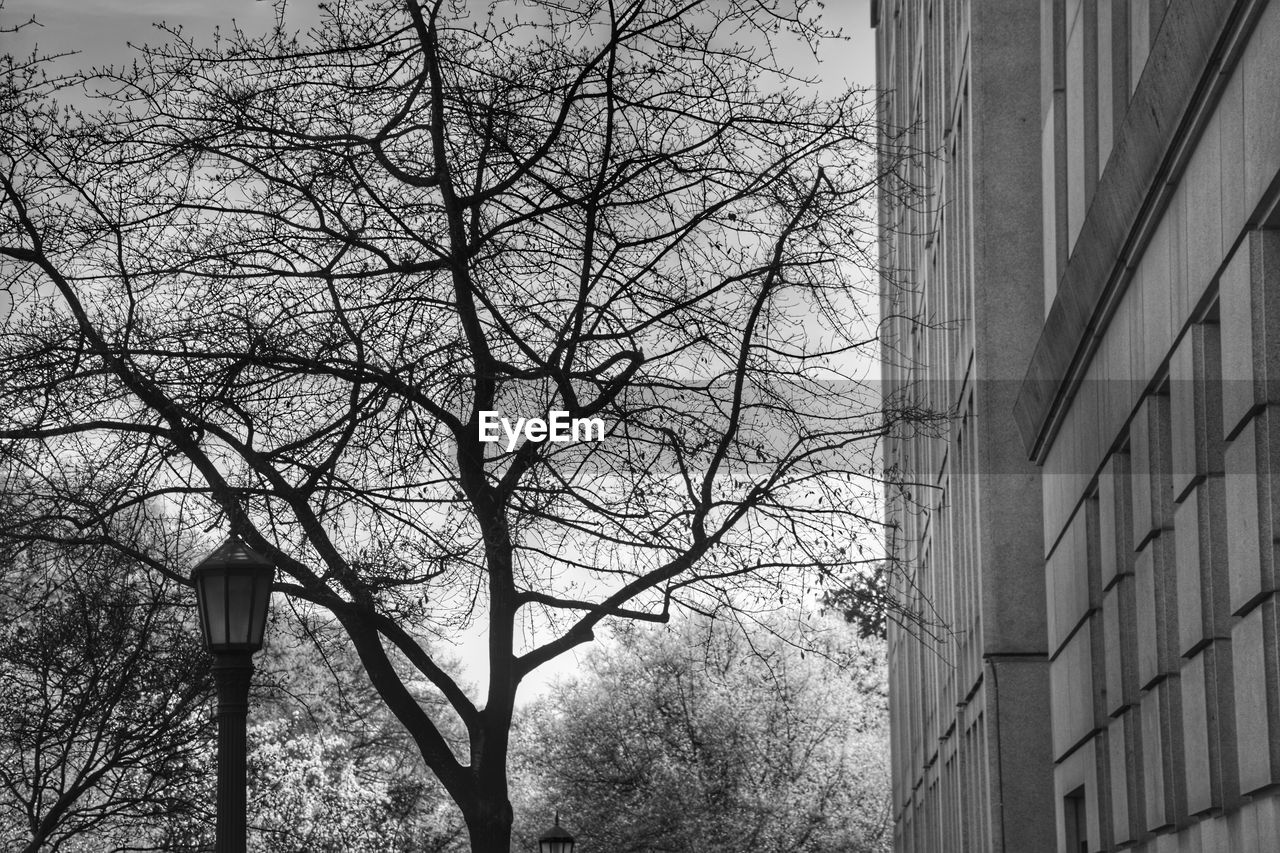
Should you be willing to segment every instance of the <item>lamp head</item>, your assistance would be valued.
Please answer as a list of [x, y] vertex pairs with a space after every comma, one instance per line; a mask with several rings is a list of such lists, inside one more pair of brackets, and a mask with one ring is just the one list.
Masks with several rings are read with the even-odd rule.
[[196, 591], [200, 621], [207, 648], [214, 653], [254, 653], [262, 647], [274, 569], [272, 563], [232, 535], [192, 569], [191, 579]]
[[539, 853], [573, 853], [575, 842], [574, 837], [560, 826], [558, 812], [557, 812], [554, 825], [542, 834], [539, 839]]

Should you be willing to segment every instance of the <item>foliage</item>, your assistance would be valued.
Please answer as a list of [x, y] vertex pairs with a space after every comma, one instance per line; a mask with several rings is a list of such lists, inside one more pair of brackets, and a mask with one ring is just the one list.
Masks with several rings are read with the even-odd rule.
[[840, 613], [846, 621], [855, 626], [860, 637], [886, 639], [887, 618], [894, 609], [891, 604], [889, 582], [891, 575], [891, 564], [886, 560], [845, 578], [843, 583], [824, 594], [822, 601], [824, 609]]
[[[144, 505], [159, 508], [168, 537], [192, 539], [228, 527], [279, 565], [278, 591], [333, 614], [379, 695], [464, 816], [475, 853], [507, 853], [512, 819], [507, 779], [510, 728], [520, 681], [612, 620], [665, 621], [675, 603], [701, 609], [803, 597], [818, 576], [846, 574], [864, 562], [858, 540], [875, 533], [872, 443], [892, 425], [850, 366], [875, 346], [856, 287], [868, 261], [873, 194], [894, 158], [876, 159], [870, 98], [818, 99], [778, 61], [775, 46], [827, 39], [813, 3], [802, 0], [497, 0], [493, 3], [346, 1], [325, 4], [322, 23], [305, 34], [232, 32], [203, 47], [178, 31], [128, 68], [84, 78], [92, 108], [64, 109], [56, 100], [75, 80], [44, 80], [40, 63], [8, 58], [0, 94], [9, 117], [0, 130], [0, 285], [14, 300], [0, 339], [0, 443], [76, 542], [93, 542], [144, 561], [157, 577], [181, 578], [186, 568], [111, 521]], [[527, 441], [512, 449], [481, 441], [478, 419], [484, 413], [604, 419], [604, 442]], [[432, 648], [432, 634], [453, 638], [474, 630], [488, 637], [487, 682], [474, 691]], [[466, 750], [456, 753], [447, 733], [461, 726]], [[424, 702], [421, 681], [446, 702]]]
[[890, 842], [887, 773], [887, 723], [883, 652], [880, 645], [851, 639], [842, 625], [771, 625], [772, 631], [747, 631], [733, 621], [694, 619], [667, 629], [618, 631], [614, 646], [591, 653], [581, 675], [551, 690], [527, 719], [526, 772], [540, 790], [537, 812], [548, 816], [557, 807], [585, 849], [633, 853], [661, 851], [815, 853], [888, 851]]
[[[261, 655], [249, 736], [250, 848], [269, 853], [343, 853], [354, 850], [375, 853], [457, 853], [465, 848], [465, 830], [456, 807], [424, 769], [408, 735], [382, 704], [334, 625], [309, 617], [299, 622], [307, 628], [303, 637], [289, 636], [296, 624], [278, 618], [267, 649]], [[423, 684], [421, 701], [433, 701]]]
[[447, 848], [422, 844], [402, 808], [415, 793], [409, 789], [397, 789], [388, 783], [385, 773], [368, 772], [369, 754], [358, 750], [350, 736], [340, 732], [322, 732], [293, 728], [289, 720], [277, 718], [251, 726], [250, 787], [253, 798], [252, 823], [254, 849], [276, 853], [343, 853], [354, 850], [382, 853], [440, 850]]

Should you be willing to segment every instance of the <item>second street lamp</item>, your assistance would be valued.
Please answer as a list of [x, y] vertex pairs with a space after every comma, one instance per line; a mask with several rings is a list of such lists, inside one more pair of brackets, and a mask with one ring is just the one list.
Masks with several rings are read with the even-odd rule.
[[545, 831], [539, 838], [539, 853], [574, 853], [575, 840], [573, 836], [560, 826], [559, 815], [557, 811], [554, 826]]
[[246, 773], [246, 730], [249, 684], [253, 669], [252, 656], [262, 645], [274, 571], [274, 565], [232, 535], [192, 570], [191, 579], [196, 591], [201, 626], [207, 648], [214, 656], [212, 671], [217, 690], [218, 770], [216, 853], [245, 853], [247, 832]]

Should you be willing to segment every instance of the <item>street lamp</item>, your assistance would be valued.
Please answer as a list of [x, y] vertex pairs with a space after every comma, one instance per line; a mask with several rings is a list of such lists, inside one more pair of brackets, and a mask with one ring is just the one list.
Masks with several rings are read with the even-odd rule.
[[246, 729], [249, 683], [253, 669], [252, 656], [262, 645], [274, 571], [274, 565], [232, 535], [193, 569], [190, 578], [196, 590], [199, 615], [206, 646], [214, 657], [212, 672], [217, 690], [218, 772], [215, 853], [245, 853], [247, 829], [246, 775]]
[[541, 835], [539, 839], [539, 853], [573, 853], [575, 842], [574, 837], [560, 826], [558, 811], [555, 817], [555, 824]]

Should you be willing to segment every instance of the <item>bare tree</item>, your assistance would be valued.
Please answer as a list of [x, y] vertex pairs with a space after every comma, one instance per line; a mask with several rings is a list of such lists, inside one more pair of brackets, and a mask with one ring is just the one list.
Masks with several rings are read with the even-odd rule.
[[[893, 160], [875, 156], [874, 106], [862, 92], [822, 101], [779, 60], [779, 44], [812, 45], [826, 37], [813, 3], [800, 0], [512, 0], [491, 3], [388, 1], [326, 3], [322, 24], [305, 34], [231, 32], [202, 47], [178, 30], [126, 70], [87, 76], [67, 108], [57, 102], [67, 83], [42, 81], [40, 64], [10, 60], [2, 96], [13, 119], [0, 128], [0, 255], [13, 307], [0, 340], [0, 439], [35, 490], [80, 532], [176, 578], [185, 568], [114, 531], [111, 518], [148, 506], [172, 534], [230, 529], [277, 563], [279, 593], [327, 610], [340, 623], [376, 689], [462, 812], [476, 853], [508, 851], [512, 821], [507, 775], [509, 733], [518, 685], [531, 671], [586, 641], [605, 619], [665, 620], [671, 608], [762, 607], [865, 565], [860, 543], [875, 532], [873, 443], [890, 424], [858, 376], [875, 343], [863, 313], [874, 190]], [[487, 638], [487, 670], [476, 692], [425, 641], [479, 634]], [[428, 681], [467, 732], [468, 749], [452, 749], [434, 708], [416, 699], [410, 681]], [[514, 440], [484, 441], [491, 414], [553, 421]], [[560, 441], [560, 421], [604, 424], [603, 440]]]

